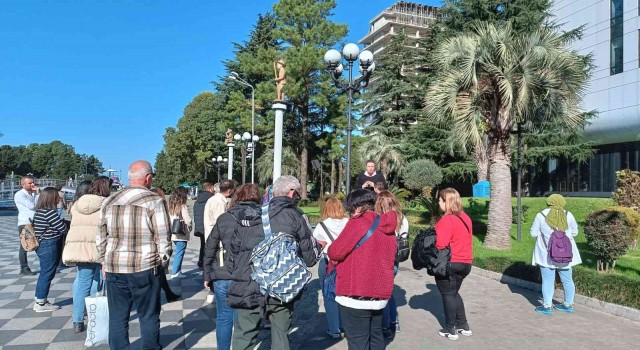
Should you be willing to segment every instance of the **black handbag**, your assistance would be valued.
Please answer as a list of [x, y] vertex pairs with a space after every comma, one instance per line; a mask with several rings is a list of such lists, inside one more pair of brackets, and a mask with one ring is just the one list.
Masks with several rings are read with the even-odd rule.
[[177, 217], [172, 221], [171, 228], [171, 233], [175, 235], [182, 236], [180, 235], [184, 236], [189, 233], [189, 228], [184, 221], [180, 212], [179, 212]]

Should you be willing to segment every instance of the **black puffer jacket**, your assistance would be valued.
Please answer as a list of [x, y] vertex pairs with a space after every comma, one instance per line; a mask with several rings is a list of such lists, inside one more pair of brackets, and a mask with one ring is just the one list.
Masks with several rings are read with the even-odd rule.
[[448, 247], [442, 250], [436, 249], [436, 235], [435, 228], [426, 228], [421, 230], [414, 240], [414, 244], [411, 253], [411, 258], [414, 269], [419, 270], [423, 268], [427, 268], [427, 273], [432, 276], [445, 276], [447, 275], [450, 258], [450, 248]]
[[204, 234], [204, 221], [203, 223], [204, 215], [204, 211], [207, 200], [214, 195], [210, 192], [204, 190], [199, 193], [197, 198], [194, 204], [193, 210], [194, 216], [194, 233], [197, 237], [200, 235], [196, 233], [200, 233]]
[[[230, 263], [232, 258], [231, 247], [231, 242], [239, 228], [241, 220], [244, 220], [244, 211], [250, 203], [239, 203], [218, 217], [216, 223], [207, 239], [204, 252], [203, 263], [204, 273], [203, 277], [205, 281], [228, 280], [232, 280]], [[223, 256], [224, 260], [222, 266], [220, 266], [220, 244], [221, 240], [224, 252]], [[253, 226], [261, 224], [258, 220]]]
[[[248, 309], [262, 306], [266, 303], [282, 304], [277, 300], [268, 298], [261, 293], [258, 284], [251, 279], [252, 268], [250, 259], [253, 248], [264, 239], [264, 234], [261, 219], [261, 209], [259, 205], [251, 203], [243, 206], [237, 205], [233, 207], [226, 213], [234, 216], [238, 223], [238, 230], [231, 242], [230, 266], [231, 278], [234, 282], [230, 286], [227, 297], [228, 305], [232, 307]], [[307, 222], [303, 216], [303, 212], [295, 206], [295, 201], [288, 197], [275, 197], [271, 200], [269, 209], [271, 230], [275, 233], [280, 232], [288, 233], [295, 237], [299, 244], [300, 254], [308, 267], [314, 266], [318, 259], [321, 248], [313, 237]]]

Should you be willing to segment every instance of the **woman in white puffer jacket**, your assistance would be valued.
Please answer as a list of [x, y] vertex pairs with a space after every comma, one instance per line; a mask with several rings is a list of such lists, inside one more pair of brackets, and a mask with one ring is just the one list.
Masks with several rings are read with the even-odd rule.
[[75, 333], [82, 333], [85, 329], [84, 321], [85, 297], [95, 293], [102, 288], [102, 273], [96, 245], [96, 236], [98, 232], [98, 216], [103, 202], [110, 194], [110, 188], [111, 180], [105, 176], [100, 176], [93, 181], [87, 193], [79, 197], [70, 208], [71, 222], [62, 256], [63, 261], [67, 266], [77, 265], [77, 271], [76, 278], [73, 284], [73, 310], [72, 319]]

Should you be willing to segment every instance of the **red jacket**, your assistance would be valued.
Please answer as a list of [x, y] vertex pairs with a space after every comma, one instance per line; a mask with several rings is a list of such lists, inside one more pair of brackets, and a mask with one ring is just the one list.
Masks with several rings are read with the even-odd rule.
[[[450, 245], [451, 249], [451, 262], [467, 263], [472, 264], [472, 258], [473, 247], [472, 238], [472, 223], [470, 217], [465, 213], [461, 211], [459, 218], [451, 214], [443, 216], [438, 222], [435, 227], [436, 235], [436, 248], [443, 249]], [[468, 227], [468, 229], [464, 224], [460, 219], [464, 220]]]
[[328, 250], [328, 255], [331, 260], [340, 262], [337, 266], [336, 295], [349, 296], [359, 296], [382, 299], [390, 299], [394, 283], [394, 267], [397, 244], [395, 233], [396, 221], [396, 214], [392, 211], [381, 215], [379, 225], [372, 235], [362, 246], [351, 252], [360, 239], [367, 233], [377, 214], [370, 211], [350, 219], [340, 235], [331, 245]]

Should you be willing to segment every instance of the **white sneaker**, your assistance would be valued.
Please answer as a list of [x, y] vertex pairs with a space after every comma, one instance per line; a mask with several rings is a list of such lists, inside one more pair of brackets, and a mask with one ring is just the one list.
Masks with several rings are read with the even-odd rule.
[[171, 279], [181, 279], [187, 277], [185, 276], [180, 272], [179, 272], [175, 274], [173, 274], [171, 275]]
[[55, 311], [60, 309], [60, 306], [52, 304], [47, 301], [43, 304], [34, 303], [33, 311], [40, 313], [43, 312], [50, 312]]
[[208, 294], [206, 298], [206, 299], [205, 303], [210, 304], [212, 304], [214, 301], [214, 294]]

